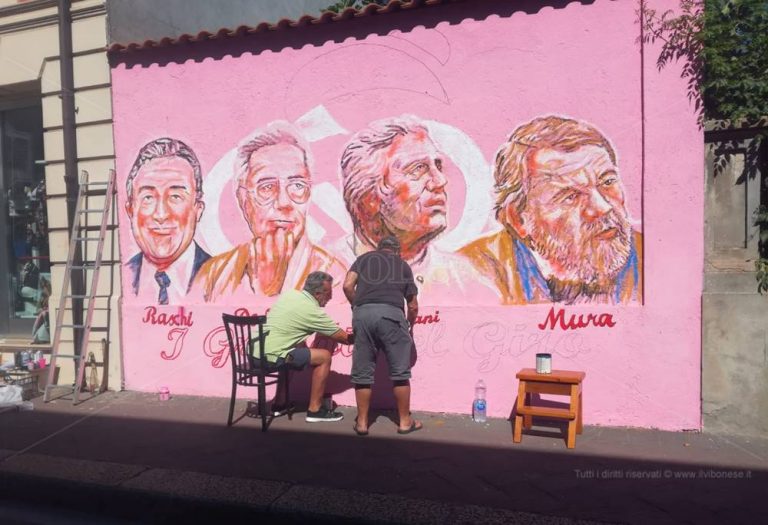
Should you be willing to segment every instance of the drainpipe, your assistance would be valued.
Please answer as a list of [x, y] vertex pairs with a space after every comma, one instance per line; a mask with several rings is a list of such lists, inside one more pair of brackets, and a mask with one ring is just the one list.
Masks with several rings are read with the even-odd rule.
[[[68, 225], [70, 231], [76, 219], [75, 215], [76, 203], [79, 190], [75, 117], [72, 38], [71, 0], [58, 0], [59, 30], [59, 54], [63, 128], [63, 136], [65, 171], [66, 198]], [[82, 271], [71, 272], [71, 292], [64, 289], [63, 293], [71, 293], [75, 295], [84, 295], [85, 291], [83, 275]], [[83, 325], [82, 300], [72, 300], [73, 325]], [[75, 354], [81, 348], [82, 330], [76, 329], [74, 334]], [[75, 265], [81, 264], [82, 258], [78, 245], [74, 261]]]

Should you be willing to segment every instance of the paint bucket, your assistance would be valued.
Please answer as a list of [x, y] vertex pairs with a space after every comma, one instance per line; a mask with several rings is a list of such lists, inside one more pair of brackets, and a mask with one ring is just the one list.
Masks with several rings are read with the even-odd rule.
[[544, 374], [548, 374], [552, 372], [551, 363], [551, 353], [536, 353], [536, 369], [537, 373]]
[[166, 401], [170, 400], [170, 391], [168, 387], [164, 386], [161, 386], [159, 390], [159, 397], [160, 401]]

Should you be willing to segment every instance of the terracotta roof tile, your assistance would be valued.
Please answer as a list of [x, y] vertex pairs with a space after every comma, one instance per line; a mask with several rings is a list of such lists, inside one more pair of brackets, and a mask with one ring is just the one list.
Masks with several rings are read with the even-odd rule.
[[327, 11], [318, 16], [305, 15], [296, 20], [284, 19], [272, 24], [263, 22], [255, 26], [242, 25], [235, 28], [221, 28], [214, 32], [203, 30], [194, 35], [185, 33], [175, 38], [167, 37], [157, 40], [147, 40], [143, 42], [119, 43], [113, 43], [108, 50], [117, 53], [171, 46], [179, 44], [236, 37], [251, 34], [317, 25], [376, 15], [408, 10], [461, 1], [462, 0], [392, 0], [385, 6], [380, 6], [376, 4], [370, 4], [361, 9], [348, 8], [339, 13], [335, 13]]

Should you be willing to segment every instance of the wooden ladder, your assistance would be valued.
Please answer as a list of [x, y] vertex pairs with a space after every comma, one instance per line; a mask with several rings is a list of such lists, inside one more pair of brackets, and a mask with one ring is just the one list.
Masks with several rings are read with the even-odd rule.
[[[106, 341], [109, 335], [108, 320], [105, 326], [93, 326], [94, 311], [110, 309], [96, 307], [96, 299], [110, 299], [112, 295], [98, 295], [98, 286], [106, 233], [108, 229], [109, 218], [115, 195], [115, 171], [110, 169], [107, 182], [90, 182], [87, 171], [82, 172], [75, 212], [70, 238], [69, 250], [57, 313], [48, 374], [48, 379], [44, 393], [44, 402], [52, 400], [51, 393], [54, 389], [65, 390], [57, 399], [71, 392], [73, 404], [78, 404], [83, 387], [85, 369], [89, 364], [87, 359], [89, 339], [92, 332], [104, 332]], [[59, 358], [72, 358], [75, 366], [75, 382], [72, 386], [55, 384], [57, 376], [57, 362]], [[63, 329], [72, 329], [74, 354], [66, 355], [60, 353]], [[79, 272], [85, 287], [85, 294], [72, 290], [72, 277], [75, 272]], [[103, 206], [94, 208], [86, 207], [90, 196], [104, 196]], [[88, 242], [96, 245], [95, 257], [91, 262], [78, 254], [87, 253]], [[75, 307], [84, 309], [82, 324], [75, 324]], [[73, 324], [64, 324], [65, 311], [72, 311]], [[99, 225], [89, 225], [89, 217], [95, 215], [101, 219]], [[97, 232], [96, 236], [89, 232]], [[76, 337], [80, 330], [80, 338]], [[90, 283], [88, 277], [90, 271]]]

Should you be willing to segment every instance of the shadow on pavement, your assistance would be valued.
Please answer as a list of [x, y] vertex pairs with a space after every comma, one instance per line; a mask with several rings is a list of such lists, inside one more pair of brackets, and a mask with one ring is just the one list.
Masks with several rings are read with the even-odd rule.
[[[512, 445], [510, 422], [498, 419], [481, 426], [464, 417], [439, 414], [417, 414], [426, 428], [409, 436], [397, 436], [392, 413], [379, 411], [369, 436], [359, 437], [352, 433], [354, 409], [342, 408], [347, 417], [340, 423], [307, 424], [302, 413], [276, 419], [267, 433], [260, 432], [259, 420], [245, 418], [229, 429], [225, 424], [228, 399], [179, 397], [163, 403], [146, 394], [124, 393], [76, 407], [63, 403], [36, 406], [36, 411], [0, 414], [0, 499], [29, 499], [88, 509], [96, 505], [111, 516], [160, 522], [199, 517], [238, 518], [260, 513], [291, 522], [297, 514], [271, 514], [290, 497], [300, 501], [315, 489], [329, 490], [347, 503], [328, 512], [342, 517], [362, 493], [452, 505], [474, 505], [576, 519], [637, 523], [768, 523], [768, 463], [763, 450], [755, 452], [704, 435], [595, 427], [586, 427], [574, 450], [566, 450], [557, 427], [540, 438], [542, 425], [524, 435], [522, 444]], [[300, 519], [324, 519], [323, 502], [318, 500]], [[197, 486], [188, 493], [178, 493], [186, 481]], [[240, 399], [235, 410], [242, 412], [248, 401]], [[347, 518], [360, 521], [362, 514], [351, 511]]]

